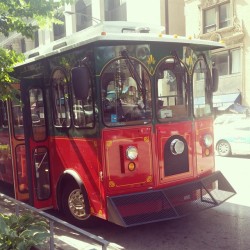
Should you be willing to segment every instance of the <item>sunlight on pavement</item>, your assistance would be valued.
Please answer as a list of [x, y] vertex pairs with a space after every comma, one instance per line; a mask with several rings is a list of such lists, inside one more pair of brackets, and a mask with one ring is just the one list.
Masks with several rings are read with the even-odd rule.
[[249, 198], [250, 183], [249, 179], [250, 173], [250, 168], [249, 163], [250, 159], [246, 159], [242, 158], [241, 159], [232, 157], [216, 157], [216, 169], [221, 171], [235, 190], [236, 190], [237, 194], [228, 200], [229, 203], [233, 203], [236, 204], [250, 207], [250, 196]]
[[[66, 236], [58, 236], [60, 237], [55, 237], [59, 240], [66, 243], [66, 244], [72, 248], [66, 248], [71, 250], [75, 249], [80, 250], [97, 250], [102, 249], [102, 246], [94, 243], [90, 243], [79, 240]], [[107, 250], [108, 249], [113, 250], [120, 250], [124, 249], [124, 248], [116, 244], [112, 243], [108, 246]]]

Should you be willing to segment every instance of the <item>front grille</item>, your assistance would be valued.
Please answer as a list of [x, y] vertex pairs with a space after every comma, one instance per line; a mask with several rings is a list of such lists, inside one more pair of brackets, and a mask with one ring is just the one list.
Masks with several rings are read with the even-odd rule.
[[119, 225], [126, 227], [144, 224], [154, 222], [179, 218], [190, 214], [196, 212], [219, 205], [231, 197], [236, 194], [236, 192], [222, 174], [222, 173], [218, 171], [207, 177], [191, 182], [169, 188], [158, 190], [153, 190], [132, 194], [112, 197], [108, 197], [108, 220]]

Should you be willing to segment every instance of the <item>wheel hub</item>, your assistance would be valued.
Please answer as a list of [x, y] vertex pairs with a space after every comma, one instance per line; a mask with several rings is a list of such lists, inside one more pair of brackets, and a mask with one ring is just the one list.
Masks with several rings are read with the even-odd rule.
[[84, 198], [82, 194], [80, 189], [76, 189], [72, 191], [69, 196], [68, 203], [69, 208], [73, 216], [79, 220], [87, 219], [86, 218], [86, 210], [85, 205]]

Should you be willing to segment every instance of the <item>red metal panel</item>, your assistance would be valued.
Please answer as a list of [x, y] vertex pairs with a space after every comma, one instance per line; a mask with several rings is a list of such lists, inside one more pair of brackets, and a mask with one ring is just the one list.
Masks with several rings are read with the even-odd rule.
[[[156, 125], [157, 141], [158, 162], [159, 170], [159, 184], [172, 185], [185, 181], [184, 180], [190, 179], [195, 176], [194, 160], [194, 144], [192, 128], [192, 121], [184, 121], [182, 122], [176, 122], [165, 124], [160, 124]], [[183, 137], [187, 143], [188, 148], [189, 170], [188, 172], [178, 174], [170, 176], [164, 176], [164, 146], [169, 138], [176, 135], [178, 135]]]
[[[60, 137], [54, 137], [50, 139], [50, 150], [51, 174], [52, 182], [55, 188], [61, 176], [65, 170], [70, 169], [74, 170], [80, 178], [86, 189], [90, 200], [91, 212], [97, 216], [101, 217], [105, 217], [105, 199], [102, 181], [103, 181], [102, 177], [103, 173], [101, 161], [101, 155], [100, 144], [97, 139], [76, 138]], [[56, 197], [56, 189], [53, 190], [54, 194], [53, 197]], [[54, 201], [54, 207], [56, 207], [56, 201]]]
[[[207, 149], [205, 146], [203, 141], [204, 135], [209, 134], [213, 135], [213, 121], [212, 117], [210, 117], [201, 119], [195, 121], [195, 134], [196, 162], [198, 175], [201, 175], [213, 172], [214, 170], [215, 163], [214, 162], [214, 150], [213, 145]], [[209, 155], [206, 155], [206, 149], [209, 150]]]
[[[149, 126], [139, 128], [133, 127], [122, 128], [118, 128], [103, 130], [103, 143], [105, 158], [106, 173], [106, 177], [107, 189], [109, 194], [113, 194], [130, 192], [129, 189], [133, 189], [133, 191], [137, 190], [145, 190], [145, 188], [150, 188], [154, 185], [153, 170], [153, 156], [154, 152], [152, 152], [152, 128]], [[126, 148], [133, 145], [137, 147], [138, 151], [138, 158], [133, 161], [129, 160], [125, 155]], [[134, 171], [130, 171], [128, 168], [128, 162], [134, 162], [136, 166]], [[124, 160], [124, 162], [120, 161]]]

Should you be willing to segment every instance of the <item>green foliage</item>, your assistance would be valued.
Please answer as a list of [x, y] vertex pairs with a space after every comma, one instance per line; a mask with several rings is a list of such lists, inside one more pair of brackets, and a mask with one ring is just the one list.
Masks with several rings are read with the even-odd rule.
[[[7, 37], [13, 32], [16, 32], [28, 38], [33, 38], [35, 32], [40, 28], [50, 24], [55, 23], [60, 24], [61, 22], [58, 18], [62, 14], [63, 8], [59, 8], [66, 3], [70, 3], [74, 0], [0, 0], [0, 35], [2, 34]], [[18, 54], [11, 50], [6, 50], [0, 47], [0, 100], [4, 100], [7, 98], [11, 98], [15, 97], [16, 92], [12, 85], [13, 82], [17, 82], [10, 75], [16, 63], [19, 63], [24, 60], [24, 57]]]
[[55, 17], [60, 10], [60, 6], [70, 2], [70, 0], [62, 0], [58, 1], [50, 0], [1, 0], [0, 5], [0, 32], [6, 36], [8, 36], [11, 32], [15, 31], [22, 34], [23, 36], [32, 38], [35, 31], [40, 27], [46, 24], [54, 22], [61, 22]]
[[6, 100], [7, 98], [11, 98], [11, 99], [15, 98], [16, 92], [12, 84], [13, 82], [17, 82], [17, 80], [10, 76], [10, 74], [14, 69], [14, 65], [23, 61], [24, 59], [24, 55], [22, 54], [17, 53], [13, 50], [9, 50], [0, 48], [0, 100]]
[[40, 246], [46, 242], [49, 236], [47, 223], [45, 221], [41, 220], [30, 214], [24, 214], [20, 216], [12, 215], [8, 216], [6, 215], [0, 214], [0, 250], [27, 250], [34, 246]]

